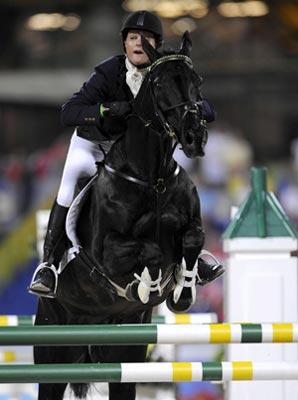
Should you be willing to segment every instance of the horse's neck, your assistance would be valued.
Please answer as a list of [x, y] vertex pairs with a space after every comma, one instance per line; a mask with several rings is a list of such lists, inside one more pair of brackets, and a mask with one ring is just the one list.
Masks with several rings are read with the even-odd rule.
[[153, 132], [138, 119], [134, 118], [128, 122], [128, 129], [125, 136], [125, 147], [127, 158], [127, 164], [133, 173], [147, 180], [153, 180], [158, 173], [162, 155], [163, 144], [160, 137], [157, 133]]
[[164, 159], [169, 148], [169, 140], [166, 140], [158, 133], [145, 126], [143, 122], [136, 117], [128, 119], [128, 126], [126, 132], [113, 149], [113, 150], [109, 155], [109, 161], [116, 169], [120, 169], [140, 179], [153, 182], [161, 175], [167, 175], [167, 169], [172, 168], [173, 162], [166, 162], [166, 171], [164, 168]]
[[[165, 176], [174, 163], [171, 153], [166, 161], [171, 143], [171, 139], [164, 136], [162, 132], [162, 128], [159, 120], [156, 116], [155, 108], [148, 84], [148, 74], [142, 84], [134, 103], [134, 111], [135, 115], [127, 119], [127, 130], [114, 148], [109, 158], [115, 167], [146, 181], [153, 182], [160, 176]], [[154, 128], [154, 129], [149, 126], [145, 126], [147, 119]]]

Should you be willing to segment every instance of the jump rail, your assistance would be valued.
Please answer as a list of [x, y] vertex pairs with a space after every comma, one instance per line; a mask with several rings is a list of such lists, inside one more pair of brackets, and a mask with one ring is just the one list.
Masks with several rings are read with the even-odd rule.
[[102, 364], [64, 364], [14, 365], [0, 365], [0, 383], [57, 383], [70, 382], [74, 383], [87, 382], [168, 382], [191, 381], [225, 381], [278, 380], [298, 380], [298, 362], [265, 362], [235, 361], [233, 362], [195, 362], [151, 363], [124, 363]]
[[0, 328], [0, 345], [38, 345], [42, 346], [61, 345], [120, 345], [159, 344], [182, 344], [221, 343], [298, 343], [298, 323], [275, 323], [267, 324], [222, 324], [172, 325], [135, 324], [123, 325], [68, 325], [4, 327]]
[[[25, 362], [32, 363], [33, 359], [33, 351], [29, 347], [25, 347], [26, 351], [25, 352], [23, 348], [21, 351], [7, 350], [3, 350], [5, 351], [0, 350], [0, 363], [6, 363]], [[0, 398], [1, 400], [1, 395]]]
[[[208, 323], [217, 322], [217, 313], [192, 313], [187, 314], [183, 314], [161, 315], [152, 315], [152, 323], [157, 324], [189, 324]], [[30, 326], [34, 324], [35, 319], [35, 315], [0, 315], [0, 326]]]

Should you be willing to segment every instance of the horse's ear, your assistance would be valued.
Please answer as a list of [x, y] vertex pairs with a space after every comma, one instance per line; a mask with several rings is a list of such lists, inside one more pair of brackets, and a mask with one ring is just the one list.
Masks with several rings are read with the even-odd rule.
[[190, 55], [192, 47], [192, 42], [189, 31], [185, 31], [182, 37], [182, 41], [181, 46], [179, 53], [187, 56], [190, 57]]
[[152, 63], [157, 60], [160, 56], [159, 52], [153, 47], [145, 37], [144, 35], [141, 35], [141, 41], [143, 49], [146, 53], [151, 63]]

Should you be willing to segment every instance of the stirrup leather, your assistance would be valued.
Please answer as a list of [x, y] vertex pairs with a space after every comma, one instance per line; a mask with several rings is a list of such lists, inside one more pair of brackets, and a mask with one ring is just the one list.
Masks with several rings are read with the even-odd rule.
[[140, 277], [138, 274], [134, 273], [134, 277], [140, 282], [137, 289], [138, 294], [140, 299], [143, 304], [146, 304], [149, 300], [150, 294], [151, 292], [155, 292], [157, 291], [159, 296], [161, 296], [162, 292], [161, 286], [160, 285], [162, 278], [162, 273], [160, 268], [159, 270], [159, 274], [158, 278], [154, 281], [152, 279], [149, 271], [147, 267], [145, 267]]
[[[179, 299], [180, 299], [183, 288], [188, 287], [186, 288], [191, 288], [191, 292], [192, 300], [191, 304], [194, 304], [196, 300], [196, 291], [195, 284], [196, 286], [197, 269], [198, 271], [197, 262], [194, 266], [192, 270], [187, 270], [185, 260], [183, 257], [182, 264], [177, 267], [175, 273], [176, 285], [173, 292], [173, 299], [174, 303], [178, 303]], [[188, 278], [188, 280], [185, 279]]]
[[[43, 297], [51, 298], [55, 298], [58, 284], [58, 272], [54, 265], [49, 265], [45, 262], [39, 265], [34, 272], [33, 276], [32, 277], [30, 285], [28, 289], [28, 291], [29, 293]], [[35, 278], [38, 272], [42, 269], [44, 269], [45, 268], [50, 269], [54, 274], [55, 282], [54, 286], [54, 290], [51, 292], [45, 293], [47, 292], [39, 292], [31, 290], [31, 287], [35, 280]]]

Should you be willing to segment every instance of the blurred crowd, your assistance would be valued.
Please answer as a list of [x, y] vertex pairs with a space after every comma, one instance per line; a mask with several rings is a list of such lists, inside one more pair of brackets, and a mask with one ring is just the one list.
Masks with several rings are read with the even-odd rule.
[[0, 239], [2, 239], [18, 225], [18, 224], [28, 213], [42, 205], [47, 199], [54, 196], [60, 180], [68, 146], [69, 136], [67, 135], [58, 138], [47, 148], [41, 149], [33, 153], [27, 154], [21, 149], [17, 152], [0, 157]]
[[[273, 11], [265, 18], [223, 18], [213, 6], [205, 18], [192, 20], [195, 25], [192, 35], [194, 41], [193, 58], [206, 80], [204, 95], [214, 101], [218, 114], [217, 121], [209, 125], [209, 135], [205, 157], [195, 160], [187, 159], [179, 148], [175, 152], [175, 158], [188, 172], [196, 186], [200, 201], [206, 238], [205, 247], [224, 262], [225, 258], [222, 247], [222, 234], [229, 223], [232, 207], [242, 203], [250, 190], [250, 170], [252, 166], [265, 166], [268, 170], [268, 190], [274, 192], [291, 221], [298, 227], [298, 177], [297, 98], [297, 66], [294, 61], [298, 54], [297, 35], [298, 7], [288, 2], [272, 2]], [[74, 91], [96, 63], [113, 53], [119, 53], [118, 29], [124, 10], [109, 0], [96, 4], [90, 1], [63, 2], [61, 7], [37, 4], [29, 6], [6, 1], [0, 12], [1, 59], [0, 64], [1, 94], [0, 126], [2, 138], [0, 153], [0, 251], [7, 237], [15, 232], [26, 217], [52, 202], [57, 192], [72, 131], [62, 131], [59, 120], [59, 105]], [[198, 289], [197, 301], [191, 312], [216, 312], [219, 321], [223, 321], [223, 280], [219, 280]], [[32, 15], [42, 11], [59, 13], [81, 21], [76, 29], [53, 29], [46, 31], [28, 29], [28, 22]], [[223, 398], [221, 387], [205, 383], [179, 385], [179, 398], [185, 400], [219, 400]], [[164, 18], [164, 26], [168, 41], [176, 47], [178, 39], [172, 32], [172, 19]], [[184, 29], [190, 18], [176, 19]], [[18, 313], [22, 313], [23, 302], [17, 299]], [[5, 92], [5, 76], [10, 78]], [[19, 291], [26, 292], [27, 281]], [[209, 357], [220, 359], [220, 352]], [[0, 285], [0, 296], [6, 291]], [[6, 292], [13, 296], [11, 288]], [[6, 306], [3, 301], [2, 314]], [[194, 390], [197, 384], [201, 390]]]

